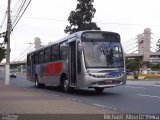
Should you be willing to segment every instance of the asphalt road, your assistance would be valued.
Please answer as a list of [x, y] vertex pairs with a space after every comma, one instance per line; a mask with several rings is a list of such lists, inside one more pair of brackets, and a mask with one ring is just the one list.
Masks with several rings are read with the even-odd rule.
[[[118, 111], [124, 113], [143, 113], [145, 114], [160, 113], [160, 81], [127, 81], [127, 85], [118, 87], [105, 89], [103, 93], [99, 94], [97, 93], [93, 90], [76, 90], [72, 93], [65, 93], [59, 89], [58, 88], [49, 86], [43, 89], [39, 89], [34, 87], [34, 84], [26, 80], [26, 78], [25, 74], [17, 74], [17, 78], [15, 80], [14, 78], [10, 80], [10, 83], [15, 85], [26, 89], [45, 93], [49, 95], [60, 96], [73, 100], [90, 105], [92, 105], [100, 107]], [[0, 80], [4, 80], [4, 74], [0, 73]]]

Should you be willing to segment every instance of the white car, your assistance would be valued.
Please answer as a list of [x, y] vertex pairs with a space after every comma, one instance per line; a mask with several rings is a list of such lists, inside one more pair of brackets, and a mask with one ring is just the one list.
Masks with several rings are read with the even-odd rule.
[[10, 71], [10, 77], [12, 78], [16, 78], [16, 72], [12, 71]]
[[151, 70], [146, 73], [150, 74], [158, 74], [158, 71], [153, 71]]

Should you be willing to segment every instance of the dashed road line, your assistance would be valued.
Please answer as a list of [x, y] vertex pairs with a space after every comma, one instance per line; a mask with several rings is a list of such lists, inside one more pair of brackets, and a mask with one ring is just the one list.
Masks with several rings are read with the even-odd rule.
[[156, 98], [160, 99], [160, 96], [155, 96], [142, 94], [137, 94], [140, 96], [147, 97]]
[[72, 99], [70, 100], [81, 102], [81, 100], [77, 99]]
[[49, 95], [58, 97], [60, 95], [54, 94], [49, 94]]
[[130, 88], [135, 88], [136, 89], [138, 88], [143, 89], [147, 89], [145, 87], [141, 87], [131, 86], [124, 86]]
[[158, 83], [157, 83], [154, 85], [152, 86], [160, 87], [160, 84]]
[[107, 106], [106, 106], [99, 104], [93, 104], [94, 106], [103, 107], [101, 108], [106, 108], [116, 110], [118, 109], [113, 107]]

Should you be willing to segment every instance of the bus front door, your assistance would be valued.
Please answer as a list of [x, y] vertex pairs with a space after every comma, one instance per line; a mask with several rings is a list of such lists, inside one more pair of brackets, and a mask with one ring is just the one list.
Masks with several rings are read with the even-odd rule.
[[77, 54], [76, 53], [77, 49], [76, 45], [76, 41], [73, 41], [69, 43], [69, 77], [70, 81], [68, 82], [70, 82], [70, 86], [72, 87], [76, 87], [76, 83], [77, 71], [77, 62], [76, 64], [77, 58]]

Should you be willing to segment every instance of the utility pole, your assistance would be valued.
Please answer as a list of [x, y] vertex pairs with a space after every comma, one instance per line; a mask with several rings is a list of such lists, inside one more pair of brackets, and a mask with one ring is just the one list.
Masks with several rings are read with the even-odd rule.
[[5, 76], [5, 85], [9, 85], [10, 79], [9, 75], [10, 71], [10, 23], [11, 25], [10, 18], [10, 0], [8, 0], [8, 14], [7, 25], [7, 29], [6, 33], [7, 37], [7, 45], [6, 54], [6, 58], [5, 73], [6, 73]]

